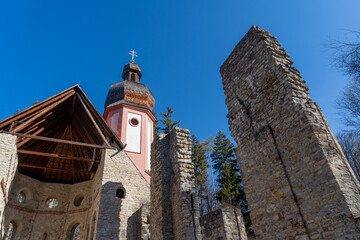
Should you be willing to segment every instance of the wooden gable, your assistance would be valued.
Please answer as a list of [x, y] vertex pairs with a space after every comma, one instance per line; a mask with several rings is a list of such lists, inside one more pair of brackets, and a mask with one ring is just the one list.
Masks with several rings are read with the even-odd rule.
[[18, 171], [23, 174], [45, 182], [68, 183], [74, 183], [91, 180], [100, 163], [103, 149], [119, 146], [118, 147], [123, 150], [124, 146], [120, 141], [78, 85], [76, 85], [42, 102], [20, 112], [0, 122], [0, 131], [18, 136], [17, 137], [18, 167]]

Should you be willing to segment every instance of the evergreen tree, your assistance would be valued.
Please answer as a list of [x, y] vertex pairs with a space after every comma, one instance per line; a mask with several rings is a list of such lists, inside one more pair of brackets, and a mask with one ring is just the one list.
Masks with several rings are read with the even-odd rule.
[[180, 120], [178, 121], [172, 121], [171, 116], [172, 118], [173, 111], [168, 105], [167, 107], [167, 111], [168, 112], [164, 113], [161, 112], [163, 119], [159, 121], [162, 123], [164, 127], [160, 129], [163, 131], [163, 133], [167, 134], [171, 132], [170, 131], [180, 124]]
[[214, 169], [218, 176], [216, 180], [219, 184], [220, 190], [217, 191], [217, 199], [222, 202], [226, 202], [235, 206], [242, 208], [244, 212], [248, 211], [246, 202], [239, 170], [236, 160], [235, 155], [235, 148], [233, 143], [227, 138], [225, 134], [219, 131], [214, 141], [214, 150], [211, 155], [212, 160], [214, 164]]
[[236, 161], [234, 144], [227, 138], [225, 134], [219, 131], [214, 141], [213, 153], [211, 155], [212, 160], [214, 164], [214, 169], [218, 176], [216, 181], [219, 183], [220, 190], [217, 191], [217, 199], [222, 202], [226, 202], [242, 209], [245, 225], [247, 232], [249, 236], [254, 236], [254, 234], [250, 227], [252, 223], [250, 217], [245, 194], [243, 188], [242, 182], [238, 166]]
[[153, 131], [154, 135], [153, 133], [154, 138], [155, 138], [159, 135], [160, 131], [159, 121], [156, 116], [156, 112], [154, 111], [152, 111], [153, 115], [155, 116], [156, 120], [153, 125]]
[[207, 183], [208, 177], [207, 170], [208, 166], [207, 159], [205, 153], [206, 152], [204, 147], [199, 141], [194, 134], [193, 136], [192, 134], [192, 162], [194, 163], [195, 181], [195, 187], [199, 202], [200, 212], [202, 216], [206, 212], [207, 208], [208, 198], [208, 192]]

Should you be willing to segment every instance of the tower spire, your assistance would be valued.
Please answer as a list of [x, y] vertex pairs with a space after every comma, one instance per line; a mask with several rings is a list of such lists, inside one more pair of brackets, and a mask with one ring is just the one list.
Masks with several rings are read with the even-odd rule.
[[132, 56], [131, 63], [134, 63], [134, 58], [137, 57], [138, 57], [137, 52], [136, 52], [133, 50], [131, 50], [131, 52], [130, 50], [128, 54]]

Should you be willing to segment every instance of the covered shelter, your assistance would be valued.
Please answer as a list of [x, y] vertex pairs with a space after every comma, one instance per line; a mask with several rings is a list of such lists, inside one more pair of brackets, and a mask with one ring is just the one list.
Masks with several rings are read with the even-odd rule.
[[109, 148], [117, 148], [121, 150], [125, 147], [90, 101], [79, 85], [76, 85], [16, 114], [0, 122], [0, 132], [17, 135], [18, 171], [23, 174], [44, 182], [60, 183], [71, 184], [91, 180], [98, 167], [101, 160], [102, 150]]

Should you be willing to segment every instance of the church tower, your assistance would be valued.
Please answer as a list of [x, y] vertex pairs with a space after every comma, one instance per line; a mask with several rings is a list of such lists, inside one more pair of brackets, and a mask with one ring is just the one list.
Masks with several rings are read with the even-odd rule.
[[105, 104], [104, 118], [116, 134], [126, 146], [125, 151], [138, 169], [144, 177], [149, 184], [150, 182], [150, 156], [151, 144], [153, 140], [153, 124], [156, 119], [152, 112], [155, 102], [154, 97], [146, 85], [139, 83], [142, 75], [141, 72], [141, 68], [132, 61], [124, 66], [122, 77], [124, 80], [114, 84], [110, 87]]

